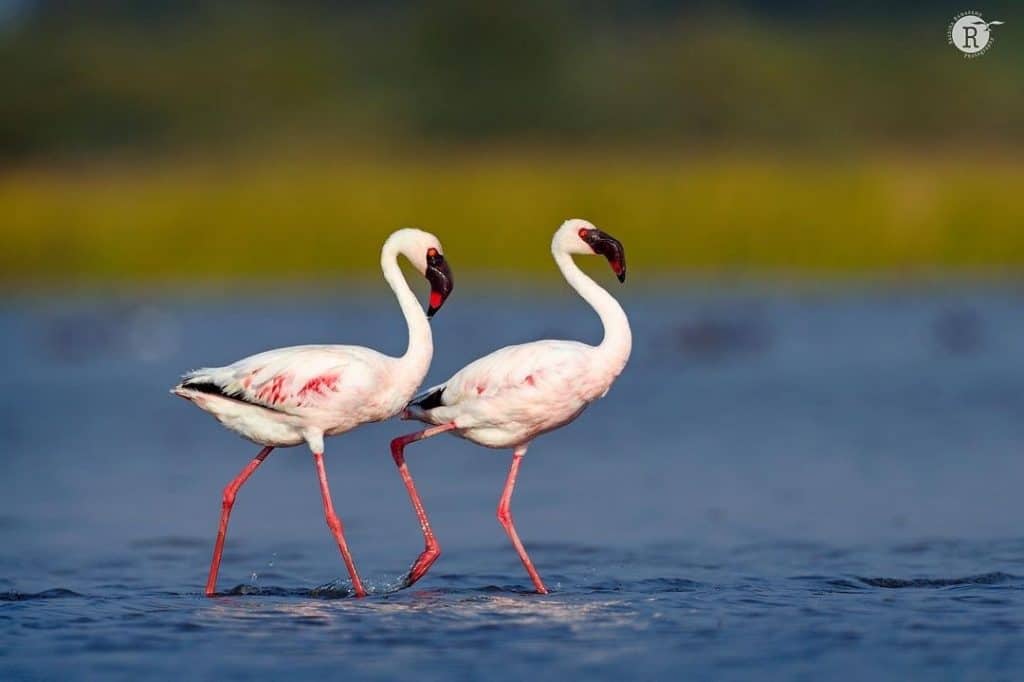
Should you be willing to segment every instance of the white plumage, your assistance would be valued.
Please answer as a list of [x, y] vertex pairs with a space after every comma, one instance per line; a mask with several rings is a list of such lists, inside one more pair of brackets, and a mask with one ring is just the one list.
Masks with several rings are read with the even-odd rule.
[[341, 434], [361, 424], [384, 420], [398, 413], [418, 387], [423, 375], [399, 359], [363, 347], [335, 345], [308, 345], [271, 350], [245, 358], [225, 367], [199, 369], [187, 374], [173, 391], [208, 412], [227, 428], [258, 444], [280, 447], [293, 446], [306, 442], [314, 452], [323, 452], [323, 437]]
[[413, 402], [404, 416], [437, 425], [455, 423], [453, 434], [489, 448], [510, 448], [530, 441], [538, 435], [566, 424], [577, 416], [592, 402], [605, 394], [615, 375], [603, 370], [592, 346], [574, 341], [546, 340], [505, 347], [471, 363], [433, 391], [440, 391], [440, 405], [426, 410]]

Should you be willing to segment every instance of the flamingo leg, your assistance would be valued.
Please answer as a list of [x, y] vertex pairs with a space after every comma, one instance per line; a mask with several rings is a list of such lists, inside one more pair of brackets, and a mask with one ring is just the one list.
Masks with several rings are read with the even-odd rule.
[[205, 591], [206, 596], [210, 597], [215, 595], [217, 578], [222, 557], [224, 544], [230, 516], [238, 491], [252, 474], [267, 457], [274, 448], [266, 445], [259, 453], [224, 489], [222, 500], [222, 510], [218, 532]]
[[548, 590], [543, 583], [524, 547], [515, 529], [510, 508], [511, 501], [521, 461], [527, 450], [527, 446], [519, 446], [514, 450], [512, 462], [502, 495], [497, 510], [497, 517], [510, 539], [534, 585], [537, 592], [541, 594], [549, 594]]
[[346, 541], [342, 524], [334, 510], [323, 460], [323, 454], [314, 451], [313, 455], [317, 470], [324, 509], [326, 522], [336, 541], [351, 579], [356, 597], [365, 597], [366, 593], [357, 571]]
[[402, 582], [401, 589], [407, 588], [422, 578], [440, 555], [441, 550], [432, 530], [427, 515], [404, 458], [404, 447], [409, 444], [456, 428], [453, 422], [429, 428], [396, 438], [391, 443], [391, 453], [407, 490], [414, 510], [419, 520], [425, 543], [425, 548], [411, 567]]

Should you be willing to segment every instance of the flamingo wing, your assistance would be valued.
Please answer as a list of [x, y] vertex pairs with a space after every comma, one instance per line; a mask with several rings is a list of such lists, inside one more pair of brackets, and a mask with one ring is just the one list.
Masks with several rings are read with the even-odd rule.
[[575, 341], [546, 340], [502, 348], [469, 364], [444, 383], [433, 387], [416, 396], [408, 406], [413, 412], [428, 412], [437, 409], [440, 414], [447, 407], [465, 406], [475, 402], [500, 402], [512, 405], [521, 401], [530, 403], [547, 394], [560, 395], [571, 401], [577, 393], [582, 397], [586, 392], [585, 382], [580, 384], [579, 377], [587, 375], [592, 347]]
[[350, 346], [298, 346], [269, 351], [248, 357], [224, 367], [198, 369], [184, 376], [180, 388], [216, 394], [273, 410], [292, 414], [333, 406], [345, 393], [358, 394], [377, 383], [386, 357], [369, 349]]

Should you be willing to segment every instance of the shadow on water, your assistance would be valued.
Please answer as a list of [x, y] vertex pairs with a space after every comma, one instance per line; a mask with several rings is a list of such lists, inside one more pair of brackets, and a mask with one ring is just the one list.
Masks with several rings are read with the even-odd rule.
[[896, 589], [903, 588], [940, 588], [967, 585], [993, 585], [1011, 582], [1020, 582], [1020, 577], [1000, 572], [992, 572], [971, 576], [948, 578], [918, 578], [910, 579], [888, 578], [869, 578], [861, 577], [857, 579], [861, 582], [873, 587]]
[[73, 598], [83, 598], [86, 596], [70, 590], [62, 588], [55, 588], [34, 593], [24, 593], [12, 591], [4, 593], [0, 593], [0, 601], [13, 602], [20, 601], [43, 600]]

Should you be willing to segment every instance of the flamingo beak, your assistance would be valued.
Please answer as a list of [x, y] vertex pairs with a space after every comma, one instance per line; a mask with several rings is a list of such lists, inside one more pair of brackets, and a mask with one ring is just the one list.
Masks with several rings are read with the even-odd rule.
[[428, 255], [425, 276], [431, 287], [427, 317], [431, 318], [442, 306], [453, 289], [453, 280], [451, 270], [441, 254], [436, 252], [432, 255]]
[[608, 261], [612, 269], [620, 282], [624, 282], [626, 277], [626, 265], [624, 248], [618, 240], [600, 230], [593, 229], [589, 231], [586, 241], [596, 254], [604, 256]]

